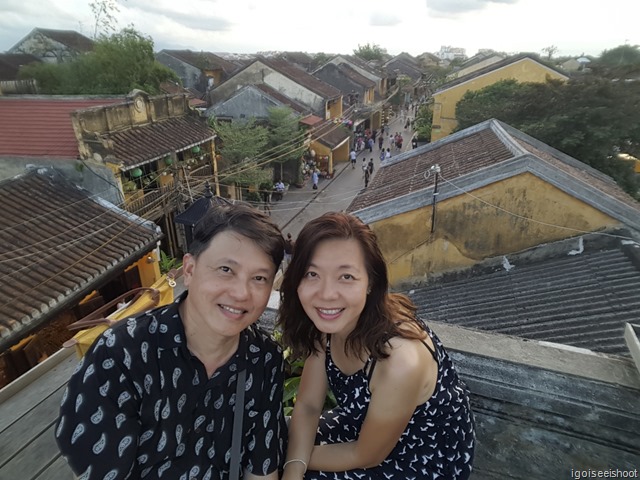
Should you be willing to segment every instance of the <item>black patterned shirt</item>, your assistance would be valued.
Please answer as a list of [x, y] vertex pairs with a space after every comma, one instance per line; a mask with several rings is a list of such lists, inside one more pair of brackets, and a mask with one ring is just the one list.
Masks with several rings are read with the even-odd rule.
[[246, 366], [247, 371], [245, 391], [241, 469], [257, 475], [268, 475], [282, 464], [286, 430], [282, 408], [284, 371], [281, 349], [259, 327], [251, 326], [241, 333], [237, 352], [208, 379], [204, 365], [187, 348], [184, 329], [177, 306], [186, 297], [187, 291], [172, 304], [120, 322], [105, 331], [94, 343], [74, 372], [63, 398], [55, 434], [60, 450], [81, 480], [100, 479], [223, 479], [229, 476], [234, 406], [238, 372]]

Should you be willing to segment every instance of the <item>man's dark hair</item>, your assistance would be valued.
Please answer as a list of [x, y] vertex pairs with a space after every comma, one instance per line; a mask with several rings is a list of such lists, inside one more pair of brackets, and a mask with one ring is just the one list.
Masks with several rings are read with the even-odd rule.
[[202, 252], [206, 250], [215, 236], [226, 231], [234, 232], [252, 240], [272, 259], [277, 271], [283, 258], [284, 252], [284, 241], [280, 229], [269, 217], [260, 211], [250, 206], [241, 204], [232, 205], [212, 205], [198, 222], [195, 227], [193, 241], [190, 246], [189, 253], [197, 258]]

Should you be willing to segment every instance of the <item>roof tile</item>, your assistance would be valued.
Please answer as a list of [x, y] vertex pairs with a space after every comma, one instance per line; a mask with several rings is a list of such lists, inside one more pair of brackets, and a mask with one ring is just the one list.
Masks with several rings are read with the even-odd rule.
[[152, 223], [124, 212], [105, 202], [95, 200], [53, 170], [40, 169], [0, 183], [0, 200], [4, 206], [0, 225], [0, 347], [9, 346], [49, 319], [56, 309], [71, 306], [109, 276], [127, 266], [149, 250], [161, 237]]

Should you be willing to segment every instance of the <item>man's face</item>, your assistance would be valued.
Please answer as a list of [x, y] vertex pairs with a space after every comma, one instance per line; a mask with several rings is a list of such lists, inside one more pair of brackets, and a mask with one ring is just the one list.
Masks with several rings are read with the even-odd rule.
[[184, 283], [189, 292], [184, 304], [183, 321], [203, 335], [211, 334], [226, 337], [236, 336], [245, 328], [256, 321], [265, 310], [275, 278], [276, 268], [270, 256], [251, 240], [234, 232], [226, 231], [216, 235], [207, 249], [196, 258], [189, 254], [184, 256]]

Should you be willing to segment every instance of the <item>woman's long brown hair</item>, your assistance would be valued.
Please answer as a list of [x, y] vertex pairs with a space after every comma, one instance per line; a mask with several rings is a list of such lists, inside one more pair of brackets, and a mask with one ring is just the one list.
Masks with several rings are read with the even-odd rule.
[[307, 357], [321, 348], [322, 333], [315, 326], [304, 310], [297, 294], [297, 289], [306, 273], [316, 248], [323, 241], [341, 239], [354, 239], [359, 243], [363, 251], [370, 289], [365, 305], [355, 328], [349, 335], [345, 344], [345, 353], [363, 359], [369, 355], [377, 359], [388, 357], [387, 342], [391, 337], [400, 336], [406, 338], [422, 338], [421, 330], [398, 327], [403, 322], [415, 322], [416, 307], [405, 295], [388, 293], [389, 284], [386, 263], [377, 243], [375, 233], [357, 217], [344, 213], [331, 212], [323, 215], [307, 223], [303, 228], [296, 241], [293, 258], [285, 273], [280, 291], [279, 325], [283, 331], [283, 340], [286, 345], [292, 348], [296, 356]]

